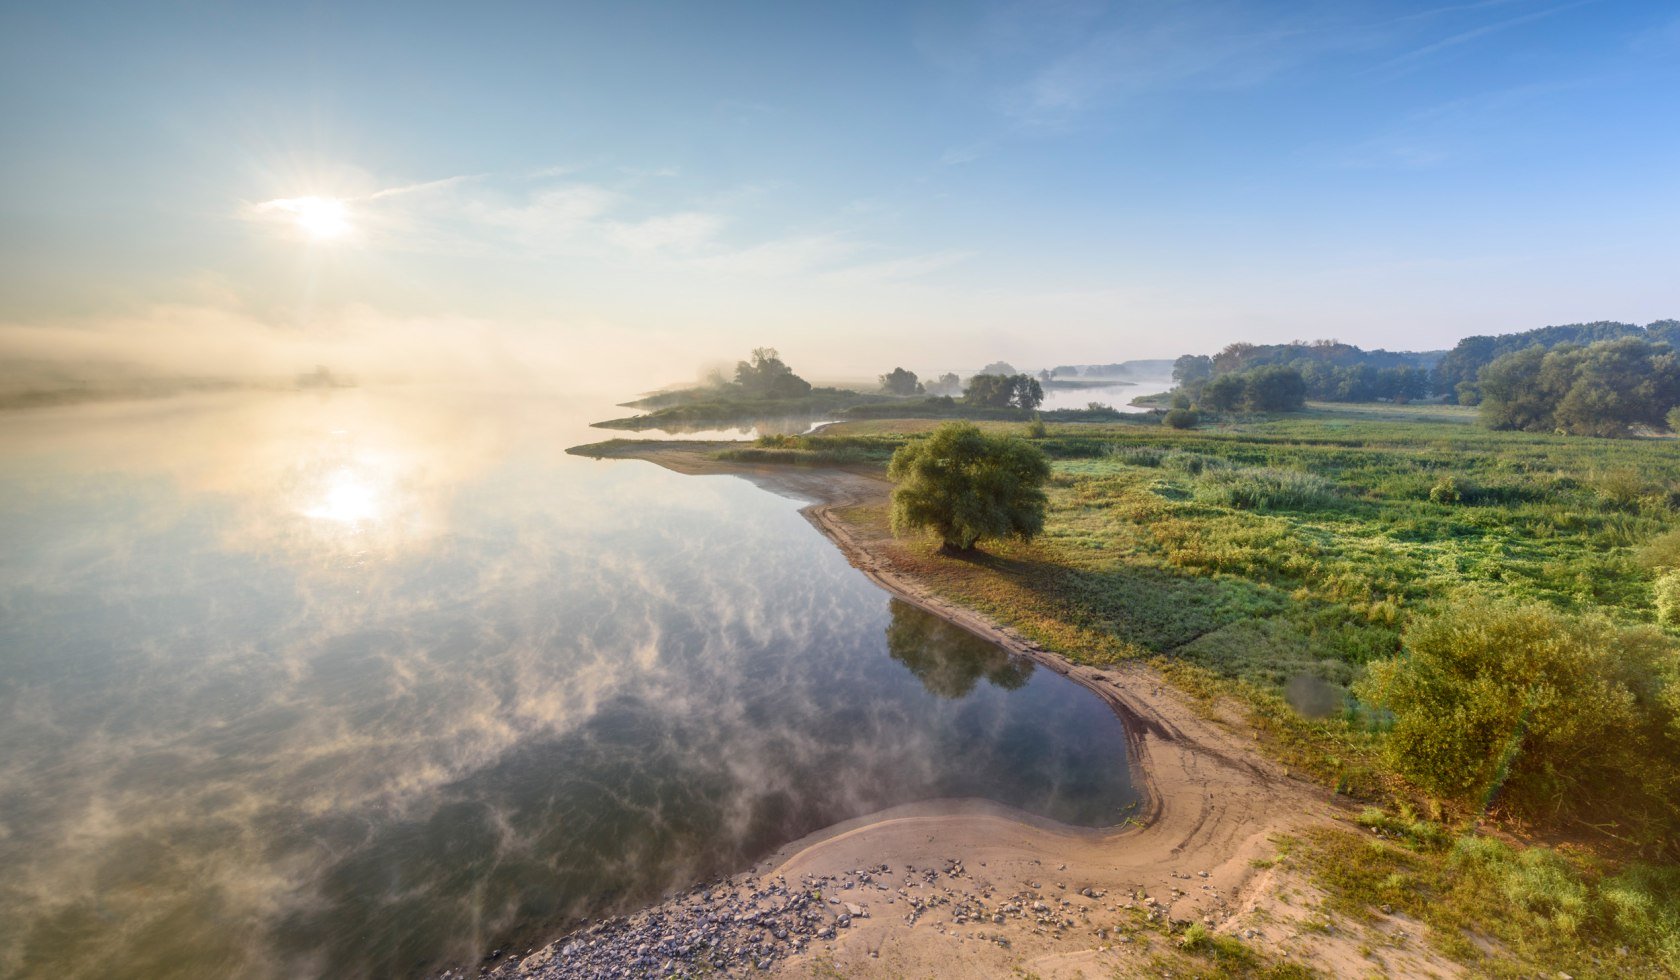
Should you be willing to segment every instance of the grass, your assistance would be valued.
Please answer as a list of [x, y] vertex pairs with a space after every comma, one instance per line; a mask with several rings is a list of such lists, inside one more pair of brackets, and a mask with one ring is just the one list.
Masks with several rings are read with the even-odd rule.
[[[1290, 680], [1306, 675], [1346, 690], [1372, 660], [1397, 654], [1408, 617], [1445, 611], [1466, 591], [1673, 630], [1680, 599], [1666, 594], [1659, 617], [1658, 579], [1680, 568], [1680, 454], [1668, 439], [1605, 440], [1481, 429], [1472, 409], [1444, 406], [1343, 405], [1278, 416], [1229, 417], [1186, 432], [1155, 424], [1055, 421], [1034, 442], [1054, 460], [1045, 533], [1032, 543], [990, 543], [978, 554], [954, 559], [923, 538], [893, 541], [891, 558], [937, 590], [1080, 662], [1145, 658], [1194, 697], [1235, 699], [1244, 705], [1265, 749], [1344, 792], [1388, 805], [1418, 799], [1380, 761], [1385, 719], [1350, 697], [1340, 715], [1306, 719], [1287, 702]], [[1610, 839], [1523, 848], [1455, 832], [1409, 813], [1369, 810], [1357, 830], [1309, 834], [1284, 858], [1311, 872], [1338, 912], [1359, 916], [1385, 904], [1428, 923], [1433, 940], [1447, 953], [1489, 974], [1680, 975], [1680, 867], [1626, 861]], [[937, 420], [879, 419], [835, 425], [816, 440], [759, 448], [805, 462], [827, 452], [872, 461], [939, 424]], [[1211, 937], [1192, 936], [1172, 956], [1193, 956], [1214, 974], [1253, 975], [1265, 967], [1216, 954]], [[866, 505], [840, 516], [884, 533], [887, 508]], [[982, 429], [1025, 435], [1021, 422], [980, 421]]]
[[[1189, 432], [1131, 425], [1051, 424], [1039, 444], [1055, 461], [1045, 533], [1033, 544], [991, 543], [984, 554], [953, 560], [922, 539], [897, 541], [895, 558], [934, 586], [1080, 661], [1152, 656], [1184, 685], [1243, 698], [1287, 760], [1350, 792], [1377, 793], [1389, 783], [1372, 757], [1382, 722], [1354, 704], [1344, 716], [1309, 721], [1294, 714], [1282, 698], [1289, 680], [1304, 674], [1346, 689], [1370, 660], [1396, 654], [1407, 616], [1434, 609], [1464, 587], [1630, 622], [1657, 621], [1653, 587], [1662, 567], [1674, 564], [1680, 459], [1668, 440], [1598, 440], [1482, 430], [1468, 410], [1442, 406], [1347, 406], [1276, 417], [1254, 417]], [[869, 438], [883, 448], [932, 429], [934, 421], [851, 422], [826, 430], [833, 437]], [[1461, 490], [1451, 501], [1431, 491], [1449, 476]], [[980, 423], [991, 431], [1022, 432], [1020, 424]], [[850, 515], [850, 519], [884, 524], [885, 513]]]
[[[1418, 797], [1387, 771], [1379, 755], [1385, 720], [1351, 699], [1342, 715], [1303, 718], [1283, 697], [1288, 679], [1307, 674], [1346, 689], [1371, 660], [1399, 652], [1402, 628], [1411, 615], [1440, 611], [1465, 589], [1628, 623], [1673, 623], [1672, 597], [1659, 609], [1659, 578], [1680, 567], [1680, 458], [1671, 439], [1603, 440], [1483, 430], [1468, 410], [1439, 406], [1348, 406], [1277, 417], [1231, 420], [1198, 430], [1055, 424], [1037, 441], [1055, 461], [1045, 533], [1031, 544], [989, 544], [985, 554], [953, 560], [922, 540], [897, 540], [893, 556], [935, 588], [1080, 661], [1147, 658], [1183, 689], [1205, 698], [1232, 696], [1244, 703], [1267, 751], [1350, 794], [1391, 805]], [[1361, 832], [1332, 831], [1303, 840], [1298, 860], [1331, 895], [1337, 912], [1364, 915], [1385, 904], [1424, 920], [1442, 951], [1489, 974], [1680, 975], [1680, 867], [1631, 860], [1608, 838], [1559, 846], [1515, 846], [1453, 832], [1411, 814], [1369, 810]], [[914, 438], [927, 424], [875, 422], [829, 430], [887, 440]], [[1180, 956], [1208, 950], [1204, 937], [1193, 937]], [[884, 523], [884, 509], [848, 519]]]
[[1286, 842], [1277, 863], [1307, 872], [1325, 893], [1327, 909], [1358, 921], [1373, 921], [1385, 910], [1424, 922], [1431, 944], [1484, 975], [1513, 977], [1557, 974], [1635, 976], [1680, 975], [1680, 869], [1641, 864], [1617, 866], [1574, 848], [1518, 847], [1474, 832], [1455, 836], [1444, 827], [1409, 816], [1369, 811], [1358, 820], [1366, 832], [1327, 827]]

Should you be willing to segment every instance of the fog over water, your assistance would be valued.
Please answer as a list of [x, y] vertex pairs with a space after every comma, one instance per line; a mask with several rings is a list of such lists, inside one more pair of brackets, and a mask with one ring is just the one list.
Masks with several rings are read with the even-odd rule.
[[779, 844], [838, 821], [914, 800], [980, 796], [1078, 825], [1114, 824], [1134, 799], [1119, 721], [1089, 693], [896, 602], [866, 580], [783, 499], [733, 477], [681, 477], [645, 463], [569, 458], [565, 447], [610, 436], [584, 423], [618, 414], [608, 400], [412, 389], [212, 395], [0, 414], [0, 927], [0, 976], [402, 976], [471, 960], [495, 943], [654, 898], [664, 889], [741, 867]]

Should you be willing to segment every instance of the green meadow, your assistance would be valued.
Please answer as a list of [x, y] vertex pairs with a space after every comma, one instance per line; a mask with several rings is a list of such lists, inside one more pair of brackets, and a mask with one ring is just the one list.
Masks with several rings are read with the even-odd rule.
[[[1680, 698], [1680, 658], [1658, 594], [1662, 575], [1680, 564], [1680, 442], [1669, 438], [1609, 439], [1486, 430], [1470, 407], [1345, 405], [1274, 416], [1231, 416], [1186, 432], [1147, 422], [1048, 424], [1036, 438], [1022, 423], [978, 423], [1033, 440], [1053, 461], [1044, 534], [1030, 542], [992, 541], [970, 556], [944, 554], [932, 539], [899, 538], [893, 559], [950, 597], [978, 608], [1078, 661], [1148, 660], [1194, 696], [1240, 704], [1269, 752], [1342, 792], [1376, 806], [1364, 820], [1387, 829], [1376, 844], [1334, 831], [1286, 843], [1293, 862], [1313, 874], [1339, 910], [1417, 906], [1443, 950], [1490, 973], [1513, 973], [1565, 961], [1585, 970], [1680, 972], [1680, 872], [1674, 864]], [[875, 465], [938, 424], [927, 420], [877, 420], [839, 424], [816, 436], [772, 437], [724, 455], [762, 462]], [[1410, 671], [1430, 682], [1383, 689], [1401, 716], [1374, 702], [1375, 680]], [[1458, 678], [1434, 676], [1473, 659], [1459, 647], [1478, 644], [1491, 661]], [[884, 530], [889, 510], [873, 505], [848, 511], [845, 519]], [[1503, 652], [1525, 643], [1542, 651], [1538, 662]], [[1475, 722], [1435, 727], [1431, 711]]]

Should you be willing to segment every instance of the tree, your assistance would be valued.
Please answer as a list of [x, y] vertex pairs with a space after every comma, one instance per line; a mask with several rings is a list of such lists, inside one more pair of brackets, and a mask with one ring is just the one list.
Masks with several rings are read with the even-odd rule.
[[881, 389], [884, 393], [902, 396], [908, 396], [924, 393], [924, 387], [919, 381], [915, 373], [896, 366], [892, 372], [880, 376], [879, 380]]
[[1188, 354], [1178, 357], [1173, 363], [1172, 378], [1175, 383], [1183, 386], [1207, 379], [1212, 375], [1213, 367], [1212, 358], [1206, 355], [1197, 355]]
[[930, 395], [942, 395], [946, 396], [955, 395], [962, 391], [961, 379], [957, 374], [948, 372], [939, 376], [936, 380], [925, 383], [926, 393]]
[[997, 374], [981, 374], [971, 377], [963, 393], [963, 401], [968, 404], [984, 407], [1008, 407], [1014, 391], [1012, 382], [1008, 376]]
[[741, 361], [737, 363], [735, 384], [748, 396], [766, 398], [795, 398], [809, 394], [812, 385], [796, 375], [780, 358], [777, 351], [772, 348], [761, 347], [753, 349], [750, 361]]
[[1203, 407], [1215, 411], [1232, 411], [1242, 402], [1246, 389], [1246, 385], [1242, 376], [1237, 374], [1226, 374], [1213, 378], [1203, 386], [1198, 400]]
[[1477, 379], [1483, 420], [1491, 428], [1610, 437], [1627, 435], [1633, 426], [1664, 427], [1668, 410], [1680, 402], [1680, 362], [1669, 345], [1631, 336], [1589, 344], [1586, 348], [1562, 343], [1548, 350], [1539, 344], [1500, 356], [1483, 368]]
[[978, 373], [985, 374], [991, 374], [1009, 376], [1019, 373], [1016, 368], [1006, 362], [998, 361], [987, 365]]
[[997, 408], [1016, 407], [1030, 410], [1035, 409], [1042, 403], [1044, 396], [1042, 385], [1035, 379], [1023, 374], [1007, 375], [982, 374], [972, 377], [963, 395], [964, 402], [976, 406]]
[[1299, 371], [1293, 368], [1273, 365], [1257, 368], [1247, 373], [1245, 380], [1244, 404], [1250, 411], [1274, 412], [1295, 411], [1301, 409], [1305, 402], [1305, 384]]
[[1028, 540], [1042, 532], [1047, 502], [1044, 486], [1049, 477], [1049, 463], [1041, 451], [1018, 437], [987, 435], [971, 423], [953, 422], [941, 425], [929, 437], [902, 445], [893, 455], [887, 472], [895, 484], [892, 494], [892, 524], [895, 534], [927, 529], [937, 534], [946, 550], [969, 551], [981, 540], [1011, 538]]
[[1043, 387], [1039, 381], [1024, 374], [1017, 374], [1011, 380], [1013, 384], [1012, 402], [1018, 407], [1029, 410], [1037, 409], [1044, 399]]

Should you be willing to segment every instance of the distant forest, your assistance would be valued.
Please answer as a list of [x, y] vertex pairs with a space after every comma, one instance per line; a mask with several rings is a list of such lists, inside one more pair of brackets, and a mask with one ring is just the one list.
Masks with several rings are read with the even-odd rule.
[[1411, 352], [1370, 351], [1330, 340], [1268, 345], [1234, 343], [1213, 355], [1186, 354], [1173, 361], [1172, 405], [1182, 411], [1293, 411], [1309, 401], [1402, 403], [1429, 398], [1452, 404], [1479, 405], [1483, 422], [1490, 428], [1600, 436], [1624, 436], [1639, 431], [1680, 430], [1680, 320], [1665, 319], [1644, 325], [1607, 321], [1546, 327], [1519, 333], [1465, 338], [1449, 351]]
[[1192, 397], [1211, 380], [1228, 375], [1244, 375], [1260, 367], [1289, 367], [1300, 373], [1306, 399], [1337, 402], [1406, 401], [1436, 397], [1448, 403], [1476, 404], [1482, 399], [1478, 382], [1481, 370], [1502, 356], [1538, 347], [1549, 350], [1566, 345], [1580, 346], [1632, 337], [1680, 349], [1680, 320], [1666, 319], [1643, 325], [1610, 321], [1550, 326], [1517, 333], [1466, 337], [1449, 351], [1401, 352], [1369, 350], [1331, 340], [1265, 345], [1233, 343], [1214, 355], [1185, 354], [1173, 361], [1173, 380]]

